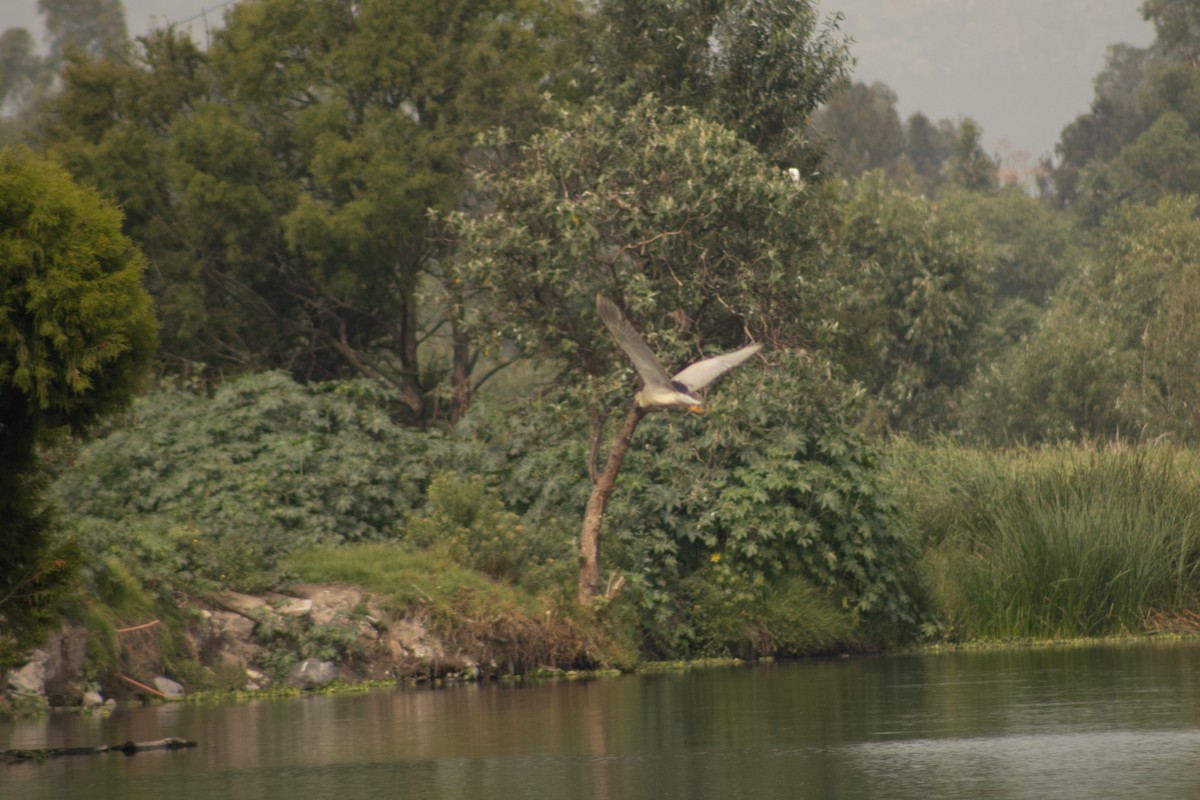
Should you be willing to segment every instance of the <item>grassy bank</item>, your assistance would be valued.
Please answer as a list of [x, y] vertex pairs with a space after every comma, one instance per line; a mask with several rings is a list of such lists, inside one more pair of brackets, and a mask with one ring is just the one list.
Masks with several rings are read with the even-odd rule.
[[1200, 453], [1159, 447], [1066, 447], [996, 451], [971, 450], [949, 444], [919, 445], [901, 441], [893, 446], [890, 477], [920, 548], [922, 566], [946, 634], [953, 639], [1046, 639], [1112, 635], [1183, 624], [1197, 601], [1196, 583], [1200, 566]]

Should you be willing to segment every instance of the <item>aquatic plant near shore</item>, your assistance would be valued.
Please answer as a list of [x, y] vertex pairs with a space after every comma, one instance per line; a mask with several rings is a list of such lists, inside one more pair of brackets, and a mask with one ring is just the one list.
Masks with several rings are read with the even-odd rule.
[[1129, 633], [1145, 629], [1151, 617], [1169, 618], [1195, 606], [1200, 565], [1200, 453], [1160, 447], [1065, 447], [976, 452], [944, 443], [932, 447], [901, 442], [892, 447], [896, 480], [905, 488], [902, 501], [924, 544], [923, 564], [948, 627], [958, 636], [993, 638], [1053, 638]]

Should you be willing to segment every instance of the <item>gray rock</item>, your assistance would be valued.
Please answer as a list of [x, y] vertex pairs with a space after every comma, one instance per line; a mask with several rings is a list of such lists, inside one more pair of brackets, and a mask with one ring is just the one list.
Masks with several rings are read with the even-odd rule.
[[86, 667], [88, 632], [83, 626], [68, 622], [58, 631], [52, 634], [40, 650], [45, 654], [45, 692], [52, 706], [78, 705], [86, 688], [82, 680]]
[[327, 684], [332, 682], [338, 678], [338, 669], [336, 664], [310, 657], [294, 667], [289, 673], [285, 681], [287, 685], [303, 689], [308, 689]]
[[313, 609], [313, 600], [305, 598], [295, 598], [282, 605], [278, 609], [278, 613], [287, 616], [304, 616], [310, 614]]
[[82, 705], [85, 707], [90, 707], [103, 705], [105, 701], [102, 695], [98, 692], [93, 690], [85, 691], [82, 697]]
[[39, 695], [44, 693], [45, 687], [45, 672], [44, 657], [40, 652], [37, 657], [20, 669], [9, 673], [7, 679], [8, 686], [15, 692], [32, 695]]
[[243, 687], [245, 690], [254, 691], [265, 689], [270, 685], [270, 680], [265, 674], [248, 666], [245, 670], [247, 680]]
[[161, 693], [171, 698], [180, 697], [186, 694], [186, 689], [179, 683], [169, 678], [162, 676], [156, 676], [153, 680], [154, 688]]

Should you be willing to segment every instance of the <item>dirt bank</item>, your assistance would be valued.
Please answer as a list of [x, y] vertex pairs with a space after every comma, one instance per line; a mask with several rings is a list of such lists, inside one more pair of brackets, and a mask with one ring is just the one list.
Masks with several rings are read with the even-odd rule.
[[282, 685], [306, 689], [337, 680], [350, 683], [372, 680], [418, 681], [449, 677], [471, 678], [510, 671], [512, 666], [489, 657], [496, 649], [486, 640], [449, 645], [430, 632], [426, 619], [416, 615], [390, 615], [381, 599], [361, 589], [347, 585], [300, 584], [289, 594], [252, 595], [230, 592], [205, 600], [181, 600], [178, 620], [150, 620], [102, 634], [76, 623], [66, 623], [35, 651], [27, 665], [4, 676], [0, 691], [11, 708], [93, 705], [153, 697], [173, 697], [208, 689], [267, 689]]

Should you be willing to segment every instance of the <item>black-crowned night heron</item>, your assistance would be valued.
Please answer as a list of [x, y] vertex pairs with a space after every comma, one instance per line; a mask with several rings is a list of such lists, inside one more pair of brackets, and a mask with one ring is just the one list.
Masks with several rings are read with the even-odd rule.
[[622, 349], [632, 361], [642, 380], [643, 387], [635, 396], [635, 402], [642, 408], [683, 408], [699, 413], [705, 409], [705, 401], [694, 394], [759, 352], [762, 344], [754, 343], [733, 351], [701, 360], [686, 367], [673, 377], [669, 376], [644, 340], [615, 304], [603, 296], [597, 295], [597, 308], [599, 315]]

